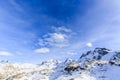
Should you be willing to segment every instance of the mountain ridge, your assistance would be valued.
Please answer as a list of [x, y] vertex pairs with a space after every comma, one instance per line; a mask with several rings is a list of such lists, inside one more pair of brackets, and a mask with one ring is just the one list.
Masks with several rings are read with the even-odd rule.
[[17, 63], [1, 62], [0, 65], [0, 80], [120, 80], [119, 76], [120, 76], [119, 72], [120, 70], [120, 52], [116, 51], [113, 51], [106, 48], [96, 48], [93, 50], [89, 51], [86, 53], [82, 54], [78, 60], [76, 60], [76, 61], [69, 58], [68, 57], [65, 61], [61, 62], [57, 60], [53, 60], [53, 59], [45, 61], [38, 65], [31, 64], [25, 63]]

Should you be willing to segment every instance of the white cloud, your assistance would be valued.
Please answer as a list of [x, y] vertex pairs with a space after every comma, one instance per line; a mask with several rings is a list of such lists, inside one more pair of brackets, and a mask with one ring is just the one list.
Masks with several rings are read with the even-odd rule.
[[85, 46], [92, 47], [93, 47], [93, 44], [90, 42], [89, 42], [85, 44], [87, 45]]
[[[43, 38], [40, 38], [38, 43], [39, 43], [40, 46], [46, 46], [57, 47], [61, 47], [59, 48], [63, 47], [68, 46], [69, 42], [69, 38], [71, 34], [71, 30], [63, 27], [57, 27], [59, 28], [54, 28], [54, 32], [50, 33], [48, 33], [45, 35], [43, 35]], [[69, 36], [68, 34], [69, 32]]]
[[0, 56], [11, 56], [13, 55], [9, 52], [4, 51], [0, 51]]
[[43, 47], [45, 48], [40, 48], [35, 50], [36, 53], [49, 53], [50, 52], [49, 48], [47, 48]]

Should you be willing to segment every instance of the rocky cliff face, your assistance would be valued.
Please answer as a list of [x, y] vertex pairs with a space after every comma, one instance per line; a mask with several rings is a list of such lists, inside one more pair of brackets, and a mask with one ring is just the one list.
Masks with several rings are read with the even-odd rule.
[[67, 58], [64, 62], [60, 62], [56, 60], [50, 60], [42, 62], [40, 65], [36, 65], [24, 63], [24, 64], [17, 63], [1, 62], [0, 65], [0, 80], [120, 80], [120, 52], [112, 51], [108, 49], [104, 48], [96, 48], [96, 49], [92, 51], [88, 51], [87, 53], [81, 55], [79, 59], [77, 61]]

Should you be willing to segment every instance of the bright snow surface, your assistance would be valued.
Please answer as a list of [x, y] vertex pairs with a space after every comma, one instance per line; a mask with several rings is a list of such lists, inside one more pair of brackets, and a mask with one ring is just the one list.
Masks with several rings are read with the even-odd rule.
[[[68, 59], [64, 62], [60, 62], [56, 60], [50, 60], [42, 62], [40, 65], [31, 64], [27, 63], [19, 63], [1, 62], [0, 65], [0, 80], [120, 80], [120, 63], [119, 52], [107, 51], [106, 49], [100, 48], [99, 50], [97, 49], [88, 53], [84, 54], [84, 56], [80, 57], [81, 58], [77, 61], [72, 60]], [[112, 63], [109, 62], [112, 61]], [[99, 57], [101, 58], [98, 58]]]

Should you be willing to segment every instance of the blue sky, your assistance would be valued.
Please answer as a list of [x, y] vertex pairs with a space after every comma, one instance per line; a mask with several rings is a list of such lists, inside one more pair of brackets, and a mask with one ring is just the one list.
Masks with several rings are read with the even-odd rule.
[[75, 59], [77, 58], [85, 51], [94, 49], [96, 47], [105, 47], [114, 50], [120, 50], [120, 18], [120, 11], [119, 0], [102, 0], [98, 1], [94, 0], [51, 0], [53, 1], [47, 0], [0, 0], [0, 60], [8, 60], [14, 62], [25, 62], [38, 63], [44, 60], [51, 59], [56, 59], [63, 60], [68, 57], [74, 58]]

